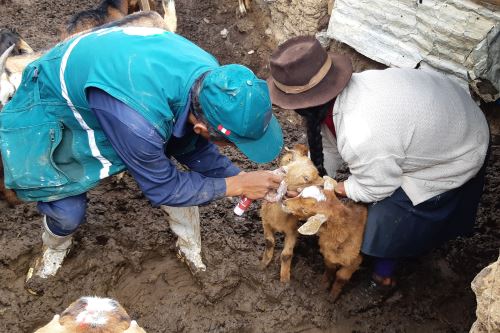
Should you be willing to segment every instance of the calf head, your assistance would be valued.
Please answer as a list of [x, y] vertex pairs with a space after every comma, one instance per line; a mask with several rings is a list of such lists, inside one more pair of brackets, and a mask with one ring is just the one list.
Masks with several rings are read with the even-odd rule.
[[146, 333], [143, 329], [137, 325], [136, 321], [131, 321], [127, 313], [117, 301], [108, 298], [88, 297], [82, 297], [70, 305], [61, 315], [57, 315], [45, 326], [34, 332], [37, 333], [136, 333]]
[[336, 181], [325, 175], [323, 188], [319, 186], [311, 186], [304, 188], [300, 194], [294, 198], [288, 199], [283, 202], [283, 209], [287, 212], [292, 214], [302, 219], [308, 220], [298, 229], [299, 233], [306, 235], [312, 235], [317, 233], [322, 225], [330, 219], [335, 219], [335, 217], [343, 213], [345, 208], [335, 194], [334, 189]]

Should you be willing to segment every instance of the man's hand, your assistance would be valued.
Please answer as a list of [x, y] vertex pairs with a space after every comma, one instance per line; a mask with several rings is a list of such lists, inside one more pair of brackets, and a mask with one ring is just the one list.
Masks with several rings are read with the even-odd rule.
[[258, 199], [262, 199], [270, 190], [274, 190], [278, 188], [281, 181], [282, 177], [269, 171], [253, 171], [255, 172], [242, 173], [232, 177], [226, 178], [226, 196], [241, 196], [243, 195], [252, 200]]
[[339, 196], [345, 197], [347, 196], [345, 190], [344, 182], [338, 182], [334, 189], [335, 193]]

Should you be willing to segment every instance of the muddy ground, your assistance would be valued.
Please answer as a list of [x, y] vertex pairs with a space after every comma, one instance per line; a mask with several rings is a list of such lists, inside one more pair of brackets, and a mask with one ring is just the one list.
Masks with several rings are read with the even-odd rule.
[[[33, 296], [24, 290], [23, 281], [30, 259], [40, 250], [40, 217], [34, 204], [24, 204], [12, 209], [2, 207], [0, 217], [0, 332], [31, 332], [79, 297], [85, 295], [109, 296], [117, 299], [148, 332], [467, 332], [475, 318], [475, 298], [470, 288], [471, 279], [485, 266], [496, 259], [500, 245], [499, 217], [500, 211], [500, 151], [497, 147], [489, 163], [487, 183], [479, 212], [474, 235], [470, 238], [453, 241], [424, 257], [407, 261], [399, 272], [400, 290], [388, 303], [380, 307], [358, 311], [360, 306], [351, 297], [355, 290], [362, 287], [368, 278], [369, 270], [366, 264], [356, 273], [338, 303], [332, 303], [327, 293], [318, 286], [323, 265], [315, 238], [299, 238], [292, 268], [292, 280], [289, 286], [280, 285], [278, 259], [265, 271], [256, 268], [264, 245], [257, 204], [253, 206], [244, 219], [236, 218], [232, 212], [235, 202], [225, 199], [201, 208], [202, 222], [203, 255], [208, 266], [208, 274], [196, 281], [176, 258], [174, 251], [175, 238], [169, 229], [162, 211], [151, 207], [129, 176], [119, 186], [108, 180], [90, 193], [87, 221], [76, 233], [74, 246], [59, 274], [48, 281], [45, 293], [41, 296]], [[264, 8], [257, 7], [247, 18], [240, 19], [236, 17], [237, 0], [212, 1], [178, 0], [179, 32], [211, 52], [223, 63], [237, 62], [248, 65], [261, 76], [267, 75], [266, 59], [274, 46], [273, 38], [265, 33], [269, 19]], [[46, 49], [58, 40], [58, 28], [74, 12], [88, 7], [98, 1], [30, 0], [13, 0], [12, 5], [0, 5], [0, 25], [16, 28], [34, 49]], [[298, 119], [281, 110], [275, 110], [284, 130], [287, 145], [306, 140]], [[333, 48], [352, 54], [357, 71], [378, 66], [341, 45], [334, 43]], [[225, 152], [243, 169], [256, 169], [256, 165], [246, 162], [243, 156], [230, 148]], [[225, 28], [230, 32], [226, 40], [221, 38], [220, 31]]]

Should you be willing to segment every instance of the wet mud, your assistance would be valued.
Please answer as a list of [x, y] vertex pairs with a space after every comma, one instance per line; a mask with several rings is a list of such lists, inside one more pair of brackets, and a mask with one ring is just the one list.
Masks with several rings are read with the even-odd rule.
[[[87, 221], [76, 233], [74, 246], [57, 276], [48, 280], [43, 295], [35, 296], [24, 290], [24, 278], [30, 261], [41, 248], [41, 218], [34, 204], [22, 204], [12, 209], [2, 206], [0, 213], [0, 332], [30, 332], [49, 321], [54, 313], [59, 313], [73, 301], [84, 295], [108, 296], [117, 299], [138, 322], [149, 332], [467, 332], [475, 319], [475, 299], [469, 283], [479, 271], [497, 258], [500, 245], [499, 217], [500, 213], [500, 154], [497, 146], [489, 164], [487, 182], [473, 237], [454, 240], [425, 256], [405, 261], [398, 275], [400, 282], [399, 291], [384, 304], [376, 307], [366, 307], [363, 301], [352, 298], [356, 291], [366, 285], [369, 275], [368, 261], [355, 274], [338, 301], [334, 304], [326, 291], [320, 288], [323, 261], [314, 237], [299, 237], [292, 265], [292, 279], [289, 285], [279, 283], [279, 253], [282, 247], [282, 237], [278, 238], [275, 259], [265, 271], [259, 270], [258, 263], [265, 246], [257, 204], [253, 205], [243, 219], [233, 215], [234, 200], [224, 199], [201, 208], [201, 228], [204, 259], [208, 268], [206, 274], [194, 278], [176, 257], [174, 249], [175, 239], [161, 210], [152, 208], [129, 175], [120, 184], [109, 178], [89, 193]], [[177, 0], [179, 32], [212, 53], [223, 63], [243, 63], [265, 78], [268, 72], [267, 59], [275, 44], [273, 38], [265, 33], [269, 20], [266, 9], [254, 1], [254, 11], [244, 18], [237, 18], [237, 0], [211, 1]], [[87, 8], [98, 0], [86, 1], [12, 0], [11, 4], [0, 4], [0, 25], [17, 29], [35, 50], [48, 48], [58, 40], [59, 28], [72, 13]], [[299, 118], [282, 110], [275, 110], [283, 128], [287, 146], [306, 141]], [[353, 56], [356, 70], [379, 67], [343, 45], [334, 42], [332, 48]], [[273, 165], [258, 166], [245, 160], [241, 154], [230, 148], [224, 150], [239, 167], [247, 170], [273, 167]], [[225, 28], [230, 32], [225, 40], [219, 32]]]

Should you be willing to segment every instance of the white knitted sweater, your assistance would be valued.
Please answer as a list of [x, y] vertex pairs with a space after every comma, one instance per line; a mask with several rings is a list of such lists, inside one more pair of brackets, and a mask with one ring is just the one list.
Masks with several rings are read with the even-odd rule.
[[483, 164], [489, 139], [489, 129], [484, 115], [465, 90], [443, 75], [411, 69], [367, 70], [353, 75], [348, 85], [337, 98], [333, 112], [333, 119], [336, 129], [337, 141], [324, 125], [322, 129], [326, 170], [333, 175], [343, 159], [348, 165], [352, 175], [344, 182], [347, 196], [355, 201], [376, 202], [389, 196], [400, 186], [415, 205], [444, 192], [460, 186], [473, 177]]

